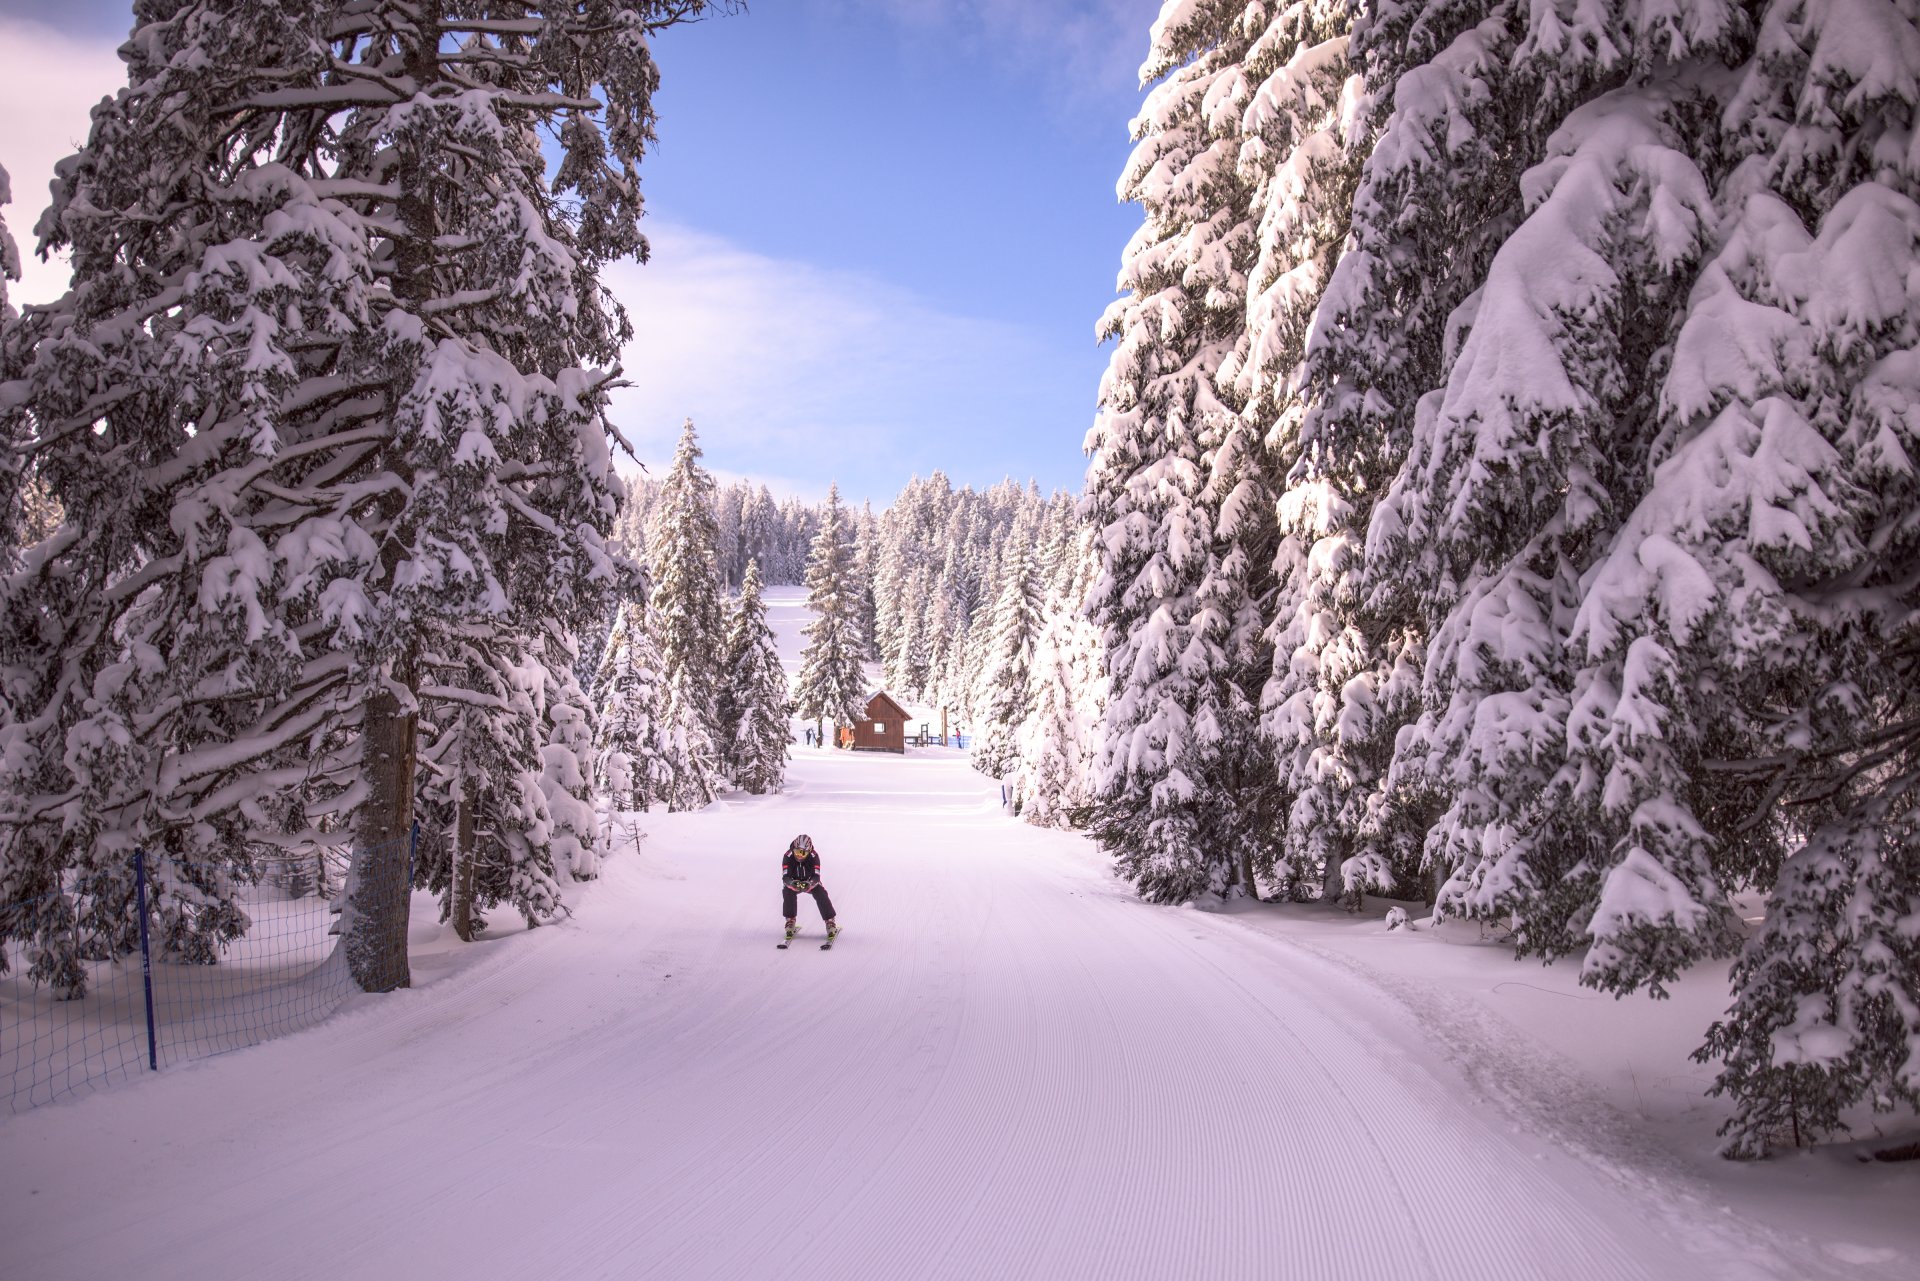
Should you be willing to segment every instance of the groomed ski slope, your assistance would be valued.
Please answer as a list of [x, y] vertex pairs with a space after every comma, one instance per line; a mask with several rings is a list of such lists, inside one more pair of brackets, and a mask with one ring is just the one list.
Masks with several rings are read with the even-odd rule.
[[[995, 790], [952, 751], [880, 757], [799, 749], [788, 795], [727, 801], [699, 815], [647, 815], [644, 851], [617, 856], [566, 924], [445, 952], [421, 898], [419, 989], [355, 1002], [326, 1027], [17, 1118], [0, 1130], [0, 1270], [19, 1281], [120, 1277], [681, 1278], [1684, 1278], [1806, 1275], [1729, 1225], [1711, 1230], [1514, 1127], [1425, 1057], [1380, 995], [1326, 963], [1210, 913], [1139, 905], [1105, 874], [1080, 837], [1034, 831], [999, 814]], [[827, 954], [809, 901], [801, 945], [777, 951], [779, 851], [800, 830], [814, 836], [847, 933]]]
[[[1083, 837], [1033, 830], [1000, 812], [996, 788], [950, 749], [880, 757], [796, 747], [786, 795], [729, 798], [696, 815], [637, 815], [643, 846], [618, 852], [561, 925], [524, 934], [502, 910], [485, 942], [464, 946], [435, 924], [431, 898], [414, 898], [414, 990], [354, 1000], [324, 1027], [0, 1122], [0, 1281], [335, 1278], [973, 1279], [1173, 1278], [1757, 1281], [1905, 1276], [1898, 1251], [1856, 1251], [1853, 1263], [1759, 1226], [1661, 1175], [1568, 1151], [1534, 1133], [1457, 1073], [1401, 1005], [1346, 966], [1225, 915], [1139, 904]], [[815, 837], [846, 933], [828, 954], [810, 900], [795, 949], [779, 952], [778, 855], [799, 831]], [[792, 671], [806, 614], [798, 590], [775, 589], [769, 613]]]

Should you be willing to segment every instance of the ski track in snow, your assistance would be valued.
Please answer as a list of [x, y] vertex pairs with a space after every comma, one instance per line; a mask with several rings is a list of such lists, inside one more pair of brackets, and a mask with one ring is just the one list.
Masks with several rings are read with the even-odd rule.
[[[1029, 829], [999, 814], [994, 789], [953, 752], [876, 757], [800, 749], [787, 796], [727, 799], [699, 815], [643, 815], [644, 850], [615, 857], [567, 924], [472, 945], [429, 987], [353, 1003], [325, 1027], [88, 1098], [23, 1114], [0, 1127], [0, 1231], [9, 1279], [226, 1277], [1019, 1278], [1745, 1278], [1775, 1276], [1750, 1253], [1701, 1250], [1676, 1212], [1514, 1122], [1419, 1048], [1394, 1002], [1343, 968], [1209, 914], [1141, 905], [1097, 869], [1075, 837]], [[808, 901], [799, 946], [778, 952], [777, 855], [800, 830], [814, 835], [847, 933], [829, 954]]]

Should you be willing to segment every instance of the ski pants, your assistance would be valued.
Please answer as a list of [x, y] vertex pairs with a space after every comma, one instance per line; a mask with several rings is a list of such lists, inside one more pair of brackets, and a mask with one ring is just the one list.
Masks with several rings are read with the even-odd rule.
[[[835, 912], [827, 892], [823, 884], [816, 884], [810, 892], [819, 909], [823, 921], [834, 919]], [[783, 886], [782, 897], [784, 919], [794, 919], [797, 915], [798, 894], [792, 886]]]

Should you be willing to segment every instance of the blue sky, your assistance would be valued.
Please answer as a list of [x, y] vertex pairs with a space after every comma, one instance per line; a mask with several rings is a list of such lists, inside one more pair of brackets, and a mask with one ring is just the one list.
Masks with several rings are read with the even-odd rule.
[[[672, 30], [659, 39], [661, 143], [643, 167], [653, 262], [617, 268], [608, 278], [637, 325], [615, 416], [650, 465], [669, 458], [682, 418], [694, 417], [712, 469], [811, 497], [835, 479], [848, 494], [887, 501], [910, 475], [942, 467], [957, 480], [983, 486], [1004, 475], [1077, 490], [1104, 352], [1093, 336], [1138, 212], [1114, 200], [1155, 0], [760, 0], [751, 10]], [[126, 27], [125, 4], [0, 2], [0, 116], [0, 161], [13, 171], [16, 200], [8, 220], [22, 240], [41, 206], [51, 160], [85, 132], [85, 105], [117, 84], [111, 50]], [[21, 297], [53, 286], [31, 275]]]

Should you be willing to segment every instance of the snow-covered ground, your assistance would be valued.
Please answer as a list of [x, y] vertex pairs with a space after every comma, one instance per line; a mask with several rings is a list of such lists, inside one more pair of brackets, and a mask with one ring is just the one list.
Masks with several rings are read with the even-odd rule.
[[[455, 943], [417, 898], [414, 990], [354, 999], [324, 1027], [0, 1122], [0, 1275], [25, 1281], [242, 1277], [573, 1278], [1685, 1278], [1911, 1277], [1920, 1258], [1920, 1228], [1888, 1207], [1920, 1204], [1914, 1171], [1880, 1167], [1855, 1182], [1827, 1156], [1757, 1168], [1681, 1160], [1644, 1126], [1620, 1122], [1613, 1081], [1571, 1067], [1585, 1042], [1608, 1037], [1598, 1002], [1578, 1006], [1537, 970], [1470, 946], [1287, 909], [1219, 913], [1141, 905], [1081, 837], [1026, 828], [1000, 812], [996, 789], [949, 749], [890, 756], [798, 749], [784, 796], [727, 799], [696, 815], [639, 815], [644, 844], [616, 855], [559, 926]], [[828, 954], [809, 902], [801, 945], [778, 952], [778, 854], [799, 831], [814, 836], [846, 933]], [[1507, 980], [1545, 987], [1535, 1004], [1493, 1010], [1476, 985]], [[1793, 1179], [1847, 1204], [1793, 1203]]]

